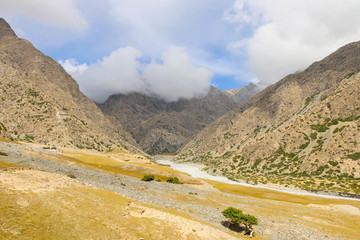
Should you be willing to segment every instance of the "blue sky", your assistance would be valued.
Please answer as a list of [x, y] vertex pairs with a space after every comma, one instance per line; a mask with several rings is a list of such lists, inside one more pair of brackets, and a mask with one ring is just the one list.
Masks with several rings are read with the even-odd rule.
[[274, 83], [286, 75], [305, 68], [313, 62], [321, 59], [346, 43], [360, 40], [360, 1], [356, 0], [337, 1], [333, 0], [192, 0], [60, 0], [0, 0], [0, 15], [8, 21], [19, 36], [28, 39], [40, 50], [62, 64], [67, 71], [77, 80], [82, 91], [95, 101], [104, 101], [110, 94], [136, 91], [158, 95], [168, 101], [174, 101], [181, 97], [188, 98], [205, 94], [211, 84], [223, 90], [241, 87], [251, 82], [264, 86]]

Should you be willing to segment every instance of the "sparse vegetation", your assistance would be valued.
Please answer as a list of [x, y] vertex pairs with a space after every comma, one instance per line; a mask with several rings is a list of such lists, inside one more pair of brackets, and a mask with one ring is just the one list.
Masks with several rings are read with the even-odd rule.
[[189, 192], [190, 195], [199, 195], [197, 193]]
[[305, 108], [309, 105], [312, 100], [313, 102], [313, 100], [315, 96], [316, 95], [312, 95], [312, 96], [306, 98], [305, 101], [304, 108]]
[[359, 160], [360, 158], [360, 152], [355, 152], [357, 153], [350, 154], [346, 156], [353, 160]]
[[180, 184], [180, 182], [178, 178], [176, 177], [169, 177], [167, 180], [168, 183], [179, 184]]
[[8, 154], [4, 152], [0, 151], [0, 156], [8, 156]]
[[329, 128], [327, 127], [327, 123], [322, 124], [313, 125], [309, 126], [312, 127], [310, 128], [318, 132], [326, 132]]
[[314, 132], [310, 134], [310, 138], [313, 140], [317, 139], [317, 134], [318, 133]]
[[155, 176], [153, 175], [146, 175], [140, 180], [143, 181], [153, 181], [155, 178]]
[[256, 217], [248, 214], [244, 214], [240, 209], [238, 209], [231, 207], [229, 207], [222, 212], [223, 216], [224, 216], [230, 220], [228, 225], [239, 226], [242, 224], [245, 226], [245, 234], [249, 234], [251, 238], [254, 234], [253, 228], [252, 230], [253, 225], [258, 225], [258, 221]]

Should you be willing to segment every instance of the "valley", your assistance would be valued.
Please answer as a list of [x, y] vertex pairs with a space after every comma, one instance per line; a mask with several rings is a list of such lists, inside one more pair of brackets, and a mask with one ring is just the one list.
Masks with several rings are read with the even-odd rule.
[[[154, 163], [143, 156], [127, 156], [120, 152], [101, 154], [92, 151], [63, 149], [59, 152], [47, 150], [38, 145], [18, 143], [0, 142], [0, 150], [8, 155], [0, 157], [0, 183], [2, 215], [0, 218], [2, 223], [0, 239], [17, 239], [21, 236], [32, 236], [38, 239], [77, 237], [80, 231], [82, 237], [91, 236], [96, 239], [117, 237], [125, 239], [167, 239], [173, 234], [179, 239], [247, 239], [242, 234], [231, 231], [222, 225], [225, 220], [221, 214], [222, 210], [229, 206], [237, 207], [258, 217], [260, 225], [255, 227], [255, 239], [358, 239], [357, 227], [360, 223], [360, 201], [345, 199], [334, 199], [280, 192], [268, 189], [237, 185], [210, 180], [194, 178], [185, 173]], [[180, 185], [163, 182], [144, 182], [139, 179], [145, 174], [153, 174], [158, 178], [169, 176], [177, 176], [182, 181]], [[42, 236], [44, 224], [52, 229]], [[81, 225], [85, 216], [87, 220], [85, 225]], [[68, 232], [60, 229], [74, 229]], [[19, 222], [19, 214], [24, 216]], [[39, 222], [42, 218], [46, 222]], [[101, 225], [96, 224], [101, 221]]]
[[[158, 95], [144, 91], [112, 94], [104, 103], [96, 103], [82, 93], [78, 83], [55, 61], [38, 50], [28, 41], [18, 37], [5, 20], [0, 19], [0, 239], [132, 239], [136, 240], [161, 239], [249, 239], [244, 226], [251, 217], [259, 222], [253, 226], [255, 233], [254, 239], [315, 239], [360, 239], [360, 41], [348, 44], [302, 71], [298, 71], [263, 89], [252, 83], [238, 89], [221, 90], [208, 84], [208, 92], [188, 98], [180, 97], [170, 103]], [[243, 222], [231, 222], [221, 212], [229, 207], [241, 209]], [[191, 66], [190, 70], [210, 76], [206, 69]]]

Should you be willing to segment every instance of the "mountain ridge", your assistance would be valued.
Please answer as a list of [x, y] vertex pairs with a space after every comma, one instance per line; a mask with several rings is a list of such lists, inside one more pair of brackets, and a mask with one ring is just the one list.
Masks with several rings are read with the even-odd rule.
[[165, 153], [174, 153], [196, 133], [204, 127], [232, 109], [238, 106], [259, 90], [256, 85], [252, 84], [241, 89], [235, 94], [231, 94], [213, 87], [211, 87], [209, 91], [205, 96], [188, 99], [180, 99], [175, 102], [167, 102], [158, 97], [140, 93], [120, 94], [110, 96], [103, 104], [98, 104], [99, 108], [106, 114], [111, 115], [118, 119], [124, 127], [133, 137], [144, 150], [152, 154]]

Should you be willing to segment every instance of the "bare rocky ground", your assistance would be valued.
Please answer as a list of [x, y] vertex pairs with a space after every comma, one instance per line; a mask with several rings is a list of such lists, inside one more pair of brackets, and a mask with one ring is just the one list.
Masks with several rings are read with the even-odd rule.
[[[190, 216], [192, 220], [203, 222], [226, 233], [234, 234], [241, 239], [243, 235], [236, 233], [223, 226], [225, 219], [220, 212], [230, 205], [240, 208], [244, 211], [257, 216], [259, 220], [259, 225], [255, 227], [257, 239], [360, 239], [360, 234], [356, 237], [356, 231], [345, 234], [335, 232], [330, 226], [334, 224], [331, 217], [340, 219], [343, 224], [347, 221], [353, 221], [353, 223], [360, 223], [360, 217], [357, 213], [358, 208], [346, 204], [344, 208], [339, 205], [321, 205], [315, 204], [306, 206], [302, 204], [269, 200], [258, 198], [233, 195], [221, 192], [204, 183], [202, 189], [181, 185], [177, 185], [161, 182], [144, 182], [132, 177], [106, 171], [75, 163], [61, 163], [47, 159], [30, 157], [23, 153], [24, 149], [48, 153], [48, 151], [19, 144], [0, 142], [0, 151], [6, 152], [9, 156], [1, 156], [0, 161], [15, 164], [33, 169], [65, 176], [74, 175], [79, 183], [111, 191], [123, 197], [143, 203], [168, 209], [174, 209]], [[203, 236], [203, 239], [212, 239], [211, 236]], [[344, 216], [351, 216], [344, 220]]]

